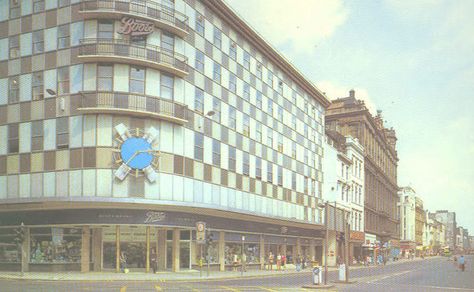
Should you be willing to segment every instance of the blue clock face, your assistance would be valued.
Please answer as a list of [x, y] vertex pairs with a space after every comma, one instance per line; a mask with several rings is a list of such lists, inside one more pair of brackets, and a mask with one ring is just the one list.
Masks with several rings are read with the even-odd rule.
[[152, 163], [154, 157], [151, 152], [146, 152], [152, 150], [152, 145], [142, 138], [133, 137], [126, 140], [121, 146], [120, 150], [122, 161], [127, 164], [130, 168], [137, 169], [141, 170], [148, 166]]

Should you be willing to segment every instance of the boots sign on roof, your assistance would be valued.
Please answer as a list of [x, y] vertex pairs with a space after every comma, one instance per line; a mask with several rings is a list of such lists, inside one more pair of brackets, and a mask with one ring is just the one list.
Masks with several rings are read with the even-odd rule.
[[121, 26], [118, 31], [118, 33], [133, 36], [141, 36], [151, 34], [154, 30], [154, 23], [150, 22], [128, 17], [123, 17], [121, 20]]

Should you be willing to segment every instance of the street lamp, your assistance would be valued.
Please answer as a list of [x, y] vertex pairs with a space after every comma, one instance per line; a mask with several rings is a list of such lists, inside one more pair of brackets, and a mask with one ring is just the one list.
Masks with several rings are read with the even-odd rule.
[[321, 203], [317, 205], [321, 208], [325, 207], [324, 208], [325, 212], [325, 224], [324, 222], [325, 228], [325, 232], [324, 251], [324, 285], [327, 285], [327, 271], [328, 273], [327, 266], [328, 244], [329, 235], [328, 220], [328, 201], [327, 201], [323, 204]]
[[241, 276], [243, 276], [244, 266], [244, 247], [245, 237], [243, 234], [241, 238], [242, 239], [241, 254]]

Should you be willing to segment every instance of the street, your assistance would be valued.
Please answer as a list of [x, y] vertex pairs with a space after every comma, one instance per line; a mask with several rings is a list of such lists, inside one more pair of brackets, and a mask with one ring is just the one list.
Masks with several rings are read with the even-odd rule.
[[[474, 291], [473, 256], [466, 256], [467, 263], [465, 272], [457, 271], [453, 262], [444, 257], [428, 258], [424, 260], [407, 261], [402, 263], [393, 263], [383, 266], [353, 269], [350, 274], [350, 279], [357, 282], [352, 284], [335, 284], [335, 287], [324, 291], [457, 291]], [[26, 291], [30, 292], [47, 291], [109, 291], [120, 292], [143, 291], [233, 291], [312, 291], [301, 287], [310, 283], [311, 275], [308, 270], [299, 274], [288, 275], [276, 272], [274, 276], [239, 279], [199, 281], [164, 282], [160, 281], [153, 282], [147, 281], [104, 281], [100, 282], [84, 281], [80, 282], [68, 281], [32, 281], [0, 280], [1, 291]], [[329, 282], [336, 280], [336, 271], [331, 271], [329, 275]]]

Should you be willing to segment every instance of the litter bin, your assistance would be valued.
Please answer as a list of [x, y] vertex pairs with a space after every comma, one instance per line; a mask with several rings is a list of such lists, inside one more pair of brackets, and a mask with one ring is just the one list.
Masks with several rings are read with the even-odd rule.
[[317, 285], [321, 284], [322, 280], [322, 272], [321, 267], [317, 266], [313, 267], [312, 273], [313, 285]]
[[345, 264], [341, 264], [340, 266], [339, 264], [339, 281], [346, 281], [346, 273], [345, 275], [346, 268]]

